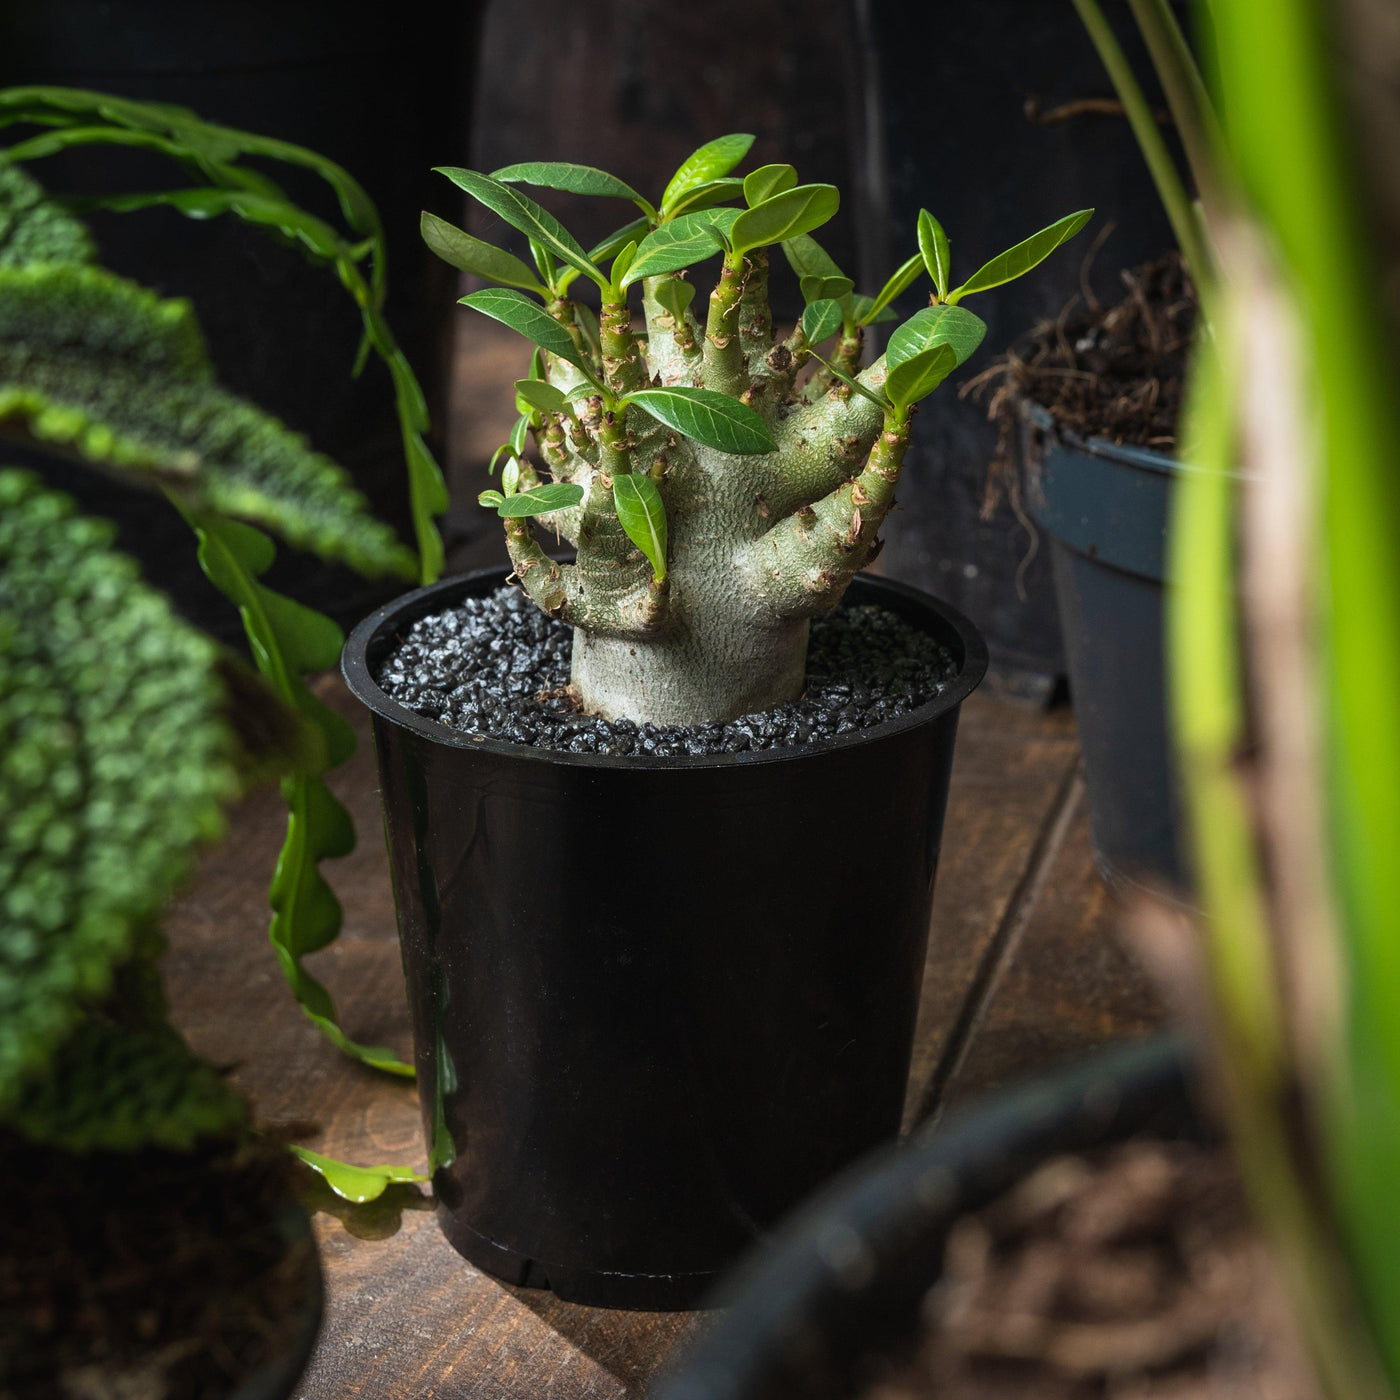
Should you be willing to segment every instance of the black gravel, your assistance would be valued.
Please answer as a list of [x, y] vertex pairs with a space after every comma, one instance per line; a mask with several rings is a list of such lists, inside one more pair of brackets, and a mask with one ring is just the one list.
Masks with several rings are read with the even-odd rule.
[[376, 681], [389, 696], [420, 714], [469, 734], [560, 751], [617, 755], [696, 756], [798, 747], [866, 728], [906, 713], [933, 698], [956, 675], [957, 665], [946, 649], [890, 611], [872, 605], [846, 606], [812, 624], [806, 691], [800, 700], [726, 722], [691, 726], [638, 725], [628, 720], [609, 721], [580, 713], [564, 690], [570, 679], [572, 629], [540, 613], [515, 587], [505, 586], [495, 593], [419, 620], [378, 669]]

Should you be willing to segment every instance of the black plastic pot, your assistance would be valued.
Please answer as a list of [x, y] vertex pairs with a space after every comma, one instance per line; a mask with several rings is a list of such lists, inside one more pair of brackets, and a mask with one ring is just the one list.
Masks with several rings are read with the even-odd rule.
[[397, 635], [416, 618], [500, 586], [505, 571], [492, 569], [413, 593], [368, 618], [351, 635], [342, 664], [351, 689], [372, 711], [424, 1115], [443, 1230], [462, 1254], [512, 1283], [548, 1286], [570, 1301], [658, 1309], [691, 1305], [741, 1250], [819, 1183], [899, 1129], [959, 707], [986, 671], [985, 648], [960, 615], [913, 589], [879, 579], [857, 579], [850, 600], [879, 603], [924, 627], [956, 655], [961, 671], [941, 696], [905, 717], [800, 753], [669, 759], [562, 754], [472, 738], [407, 711], [382, 693], [371, 676]]
[[1196, 1136], [1201, 1131], [1189, 1095], [1189, 1060], [1182, 1042], [1169, 1034], [1104, 1052], [986, 1098], [979, 1104], [861, 1162], [796, 1213], [771, 1243], [753, 1253], [710, 1301], [728, 1312], [654, 1390], [652, 1400], [839, 1400], [859, 1394], [886, 1356], [916, 1335], [921, 1303], [939, 1276], [948, 1231], [960, 1215], [983, 1208], [1048, 1158], [1149, 1132], [1166, 1137]]
[[1172, 482], [1179, 468], [1175, 459], [1148, 450], [1057, 432], [1049, 413], [1035, 404], [1022, 404], [1022, 414], [1037, 443], [1024, 454], [1033, 465], [1027, 496], [1031, 514], [1049, 536], [1054, 580], [1089, 795], [1093, 845], [1100, 870], [1111, 887], [1129, 888], [1143, 881], [1185, 889], [1189, 886], [1179, 802], [1166, 715], [1163, 627], [1166, 534]]

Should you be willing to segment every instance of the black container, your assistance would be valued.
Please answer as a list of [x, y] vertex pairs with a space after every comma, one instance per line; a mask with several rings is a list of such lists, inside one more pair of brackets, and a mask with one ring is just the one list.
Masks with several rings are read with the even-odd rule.
[[982, 639], [960, 615], [911, 588], [879, 579], [858, 578], [848, 596], [899, 612], [948, 646], [961, 667], [942, 695], [907, 716], [799, 753], [668, 759], [572, 755], [472, 738], [404, 709], [376, 687], [371, 673], [412, 620], [500, 586], [506, 571], [491, 569], [412, 593], [363, 621], [348, 641], [342, 666], [351, 689], [372, 711], [424, 1114], [443, 1229], [460, 1252], [492, 1274], [594, 1305], [658, 1308], [692, 1306], [720, 1271], [799, 1198], [900, 1127], [959, 706], [986, 671]]
[[1057, 432], [1048, 413], [1037, 405], [1023, 403], [1021, 412], [1035, 441], [1026, 448], [1030, 477], [1027, 499], [1032, 516], [1049, 537], [1054, 579], [1089, 795], [1093, 846], [1099, 869], [1110, 886], [1124, 892], [1144, 881], [1183, 890], [1189, 886], [1179, 799], [1167, 724], [1163, 638], [1167, 531], [1172, 483], [1179, 467], [1175, 459], [1149, 450]]
[[861, 1394], [888, 1356], [916, 1336], [922, 1301], [939, 1276], [948, 1232], [959, 1216], [983, 1208], [1048, 1158], [1147, 1133], [1164, 1137], [1198, 1137], [1201, 1130], [1190, 1096], [1190, 1061], [1182, 1041], [1166, 1035], [1105, 1051], [998, 1093], [855, 1166], [795, 1214], [770, 1243], [752, 1254], [710, 1301], [728, 1312], [654, 1390], [652, 1400], [841, 1400]]

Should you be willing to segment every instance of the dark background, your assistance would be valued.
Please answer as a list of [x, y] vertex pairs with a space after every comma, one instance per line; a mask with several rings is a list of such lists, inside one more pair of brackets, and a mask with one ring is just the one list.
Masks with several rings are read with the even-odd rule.
[[[498, 238], [502, 228], [467, 212], [432, 164], [469, 164], [484, 170], [525, 158], [571, 159], [606, 167], [643, 190], [659, 192], [674, 168], [698, 144], [728, 130], [756, 133], [751, 164], [789, 159], [805, 180], [829, 180], [843, 189], [842, 211], [821, 239], [868, 291], [913, 249], [917, 208], [927, 205], [950, 232], [956, 276], [1063, 214], [1090, 204], [1099, 210], [1088, 230], [1023, 281], [976, 299], [990, 333], [963, 382], [1037, 319], [1056, 315], [1075, 291], [1094, 234], [1114, 223], [1092, 270], [1098, 294], [1112, 300], [1117, 271], [1169, 248], [1170, 235], [1125, 120], [1096, 113], [1045, 123], [1026, 114], [1112, 93], [1069, 0], [692, 0], [500, 0], [451, 8], [310, 0], [32, 0], [9, 8], [0, 37], [0, 82], [56, 81], [188, 104], [205, 116], [314, 146], [347, 165], [380, 204], [389, 227], [393, 321], [431, 395], [437, 424], [445, 423], [452, 335], [469, 411], [438, 449], [453, 462], [454, 508], [446, 533], [457, 560], [492, 549], [492, 522], [472, 506], [484, 462], [473, 420], [498, 401], [508, 424], [511, 370], [472, 350], [483, 322], [453, 308], [452, 275], [420, 251], [416, 213], [425, 206]], [[357, 337], [355, 312], [334, 280], [262, 236], [224, 221], [196, 226], [167, 211], [104, 218], [96, 227], [105, 258], [118, 270], [196, 302], [224, 381], [276, 412], [346, 464], [384, 515], [406, 527], [403, 478], [386, 374], [373, 364], [358, 385], [347, 376]], [[946, 596], [987, 632], [1002, 681], [1038, 697], [1062, 667], [1044, 549], [1015, 579], [1032, 539], [1006, 505], [980, 517], [995, 433], [952, 383], [924, 404], [880, 569]], [[206, 622], [227, 612], [204, 596], [182, 528], [161, 502], [54, 467], [94, 507], [116, 515], [152, 573]], [[282, 583], [350, 622], [382, 591], [309, 561], [286, 560]], [[33, 168], [59, 188], [144, 188], [165, 173], [110, 153]], [[625, 205], [547, 197], [585, 244], [629, 218]], [[799, 314], [797, 289], [780, 278], [774, 295], [779, 319]], [[1131, 32], [1125, 5], [1108, 7], [1126, 40]], [[900, 309], [914, 311], [927, 293], [914, 288]]]

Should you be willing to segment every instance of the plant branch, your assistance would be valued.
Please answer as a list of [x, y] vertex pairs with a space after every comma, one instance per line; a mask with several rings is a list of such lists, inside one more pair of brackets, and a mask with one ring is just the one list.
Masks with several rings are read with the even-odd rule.
[[703, 379], [705, 387], [737, 398], [747, 386], [743, 348], [739, 332], [740, 310], [750, 262], [741, 256], [736, 263], [732, 255], [726, 255], [720, 279], [710, 296], [703, 356]]

